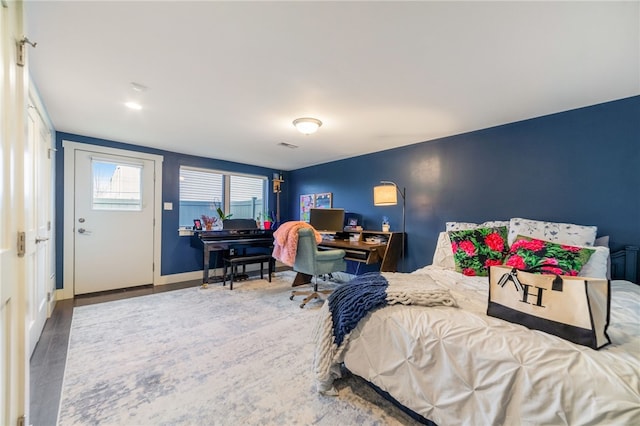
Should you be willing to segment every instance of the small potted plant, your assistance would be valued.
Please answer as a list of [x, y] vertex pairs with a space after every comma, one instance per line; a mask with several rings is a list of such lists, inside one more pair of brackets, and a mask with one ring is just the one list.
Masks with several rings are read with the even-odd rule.
[[389, 232], [390, 228], [389, 218], [387, 216], [383, 216], [382, 223], [382, 231], [385, 232]]
[[234, 215], [232, 214], [226, 215], [222, 209], [220, 208], [222, 207], [217, 207], [216, 211], [221, 221], [228, 219], [229, 219]]
[[269, 214], [265, 212], [263, 215], [264, 219], [263, 220], [263, 226], [265, 230], [271, 229], [272, 220], [270, 215]]

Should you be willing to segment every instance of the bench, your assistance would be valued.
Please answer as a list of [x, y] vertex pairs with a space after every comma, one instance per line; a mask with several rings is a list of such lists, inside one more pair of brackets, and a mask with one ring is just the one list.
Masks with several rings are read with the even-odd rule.
[[260, 278], [263, 279], [264, 263], [268, 263], [268, 282], [271, 282], [271, 278], [274, 268], [274, 260], [270, 254], [250, 254], [246, 255], [239, 255], [226, 257], [223, 259], [224, 263], [223, 268], [223, 285], [226, 285], [228, 267], [230, 270], [230, 290], [233, 290], [233, 284], [234, 276], [236, 275], [238, 266], [244, 266], [250, 264], [255, 264], [260, 263]]

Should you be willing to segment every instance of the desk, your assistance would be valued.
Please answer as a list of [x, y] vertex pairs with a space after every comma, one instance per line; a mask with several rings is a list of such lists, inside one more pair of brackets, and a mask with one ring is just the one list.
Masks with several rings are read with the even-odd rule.
[[247, 229], [228, 229], [230, 230], [210, 231], [196, 231], [191, 237], [190, 246], [203, 249], [203, 283], [209, 283], [209, 267], [210, 253], [213, 251], [222, 251], [232, 249], [255, 247], [273, 248], [273, 230]]
[[[346, 251], [345, 260], [349, 260], [364, 263], [368, 265], [373, 264], [380, 263], [380, 271], [385, 272], [396, 272], [398, 259], [400, 255], [402, 247], [402, 237], [403, 233], [399, 232], [367, 231], [352, 231], [349, 236], [357, 236], [357, 240], [331, 240], [325, 239], [317, 245], [319, 249], [342, 249]], [[372, 237], [381, 237], [385, 242], [370, 244], [365, 240]]]

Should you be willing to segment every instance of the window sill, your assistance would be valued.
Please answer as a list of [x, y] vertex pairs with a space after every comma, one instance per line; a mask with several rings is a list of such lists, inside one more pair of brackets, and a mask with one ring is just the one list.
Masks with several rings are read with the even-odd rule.
[[188, 227], [181, 227], [177, 230], [179, 231], [179, 236], [192, 236], [194, 233], [192, 228]]

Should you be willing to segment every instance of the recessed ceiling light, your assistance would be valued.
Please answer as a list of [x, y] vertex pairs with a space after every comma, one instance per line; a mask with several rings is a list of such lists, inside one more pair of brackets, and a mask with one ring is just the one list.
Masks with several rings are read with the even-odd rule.
[[142, 108], [142, 107], [139, 103], [135, 102], [126, 102], [125, 105], [129, 108], [135, 110], [141, 110]]

